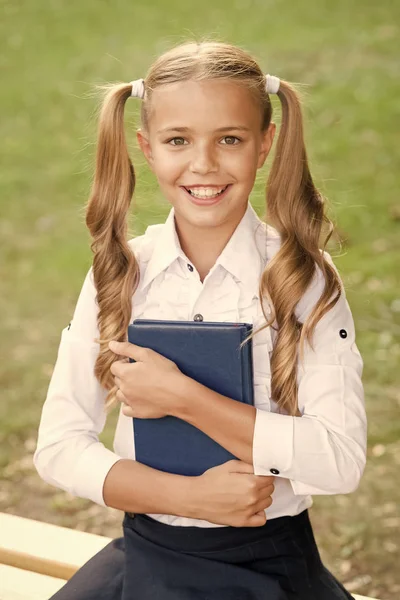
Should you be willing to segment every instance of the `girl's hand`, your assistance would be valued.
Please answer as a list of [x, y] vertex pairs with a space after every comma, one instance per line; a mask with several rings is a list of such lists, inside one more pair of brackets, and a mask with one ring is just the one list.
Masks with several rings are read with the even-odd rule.
[[116, 384], [119, 389], [116, 394], [116, 398], [125, 405], [122, 410], [124, 415], [137, 418], [160, 418], [172, 414], [179, 379], [184, 376], [175, 363], [151, 349], [142, 347], [126, 342], [117, 342], [113, 341], [109, 343], [109, 348], [116, 354], [133, 359], [138, 362], [118, 361], [113, 363], [110, 368]]
[[255, 476], [253, 466], [240, 460], [231, 460], [207, 470], [202, 475], [193, 478], [194, 482], [193, 489], [195, 495], [193, 513], [194, 518], [204, 519], [213, 523], [238, 527], [258, 527], [264, 525], [267, 519], [264, 510], [272, 504], [272, 495], [274, 491], [274, 476]]

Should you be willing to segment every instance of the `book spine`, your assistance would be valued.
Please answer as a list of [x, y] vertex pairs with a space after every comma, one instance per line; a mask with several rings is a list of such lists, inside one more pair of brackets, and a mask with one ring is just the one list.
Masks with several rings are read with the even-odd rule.
[[[254, 405], [254, 397], [253, 374], [253, 363], [252, 340], [251, 338], [240, 350], [241, 354], [242, 384], [242, 396], [243, 400], [246, 399], [248, 404]], [[243, 329], [240, 334], [240, 342], [242, 343], [251, 332], [251, 331]]]

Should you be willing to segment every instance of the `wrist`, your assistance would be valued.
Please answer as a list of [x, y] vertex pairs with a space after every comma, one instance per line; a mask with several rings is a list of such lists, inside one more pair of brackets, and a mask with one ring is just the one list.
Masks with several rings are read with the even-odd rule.
[[178, 498], [177, 503], [180, 517], [181, 516], [194, 519], [201, 518], [199, 515], [202, 503], [201, 498], [200, 477], [196, 476], [181, 476], [180, 484], [177, 488], [177, 496]]
[[191, 397], [191, 385], [194, 380], [180, 372], [179, 372], [177, 377], [174, 383], [174, 393], [173, 397], [174, 399], [171, 407], [170, 408], [170, 414], [175, 417], [184, 419], [184, 415], [186, 414], [188, 404], [187, 400]]

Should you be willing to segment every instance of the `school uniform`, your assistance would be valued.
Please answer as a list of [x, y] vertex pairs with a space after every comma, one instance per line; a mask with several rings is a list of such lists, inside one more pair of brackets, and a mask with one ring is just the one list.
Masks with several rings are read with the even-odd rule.
[[[270, 327], [255, 335], [253, 345], [255, 425], [253, 441], [253, 466], [255, 475], [275, 475], [273, 502], [266, 510], [267, 522], [262, 528], [238, 528], [223, 526], [203, 520], [164, 514], [124, 515], [123, 539], [115, 540], [81, 569], [54, 598], [143, 600], [196, 599], [253, 599], [283, 600], [291, 598], [322, 600], [352, 597], [321, 563], [308, 517], [313, 495], [348, 493], [356, 489], [365, 466], [367, 429], [362, 379], [363, 361], [355, 342], [354, 321], [344, 292], [336, 305], [318, 322], [314, 336], [314, 350], [306, 343], [303, 363], [298, 364], [298, 403], [302, 418], [280, 412], [271, 395], [270, 357], [277, 332]], [[132, 419], [119, 412], [112, 452], [97, 439], [105, 424], [104, 401], [107, 393], [96, 380], [93, 371], [98, 352], [97, 305], [92, 269], [88, 270], [70, 325], [63, 329], [56, 363], [43, 409], [34, 464], [44, 480], [77, 496], [88, 498], [104, 506], [102, 490], [108, 471], [121, 458], [135, 459]], [[261, 221], [249, 202], [243, 218], [203, 282], [179, 245], [172, 207], [165, 223], [150, 226], [143, 235], [128, 241], [140, 265], [140, 283], [133, 296], [131, 320], [138, 318], [252, 323], [255, 330], [264, 322], [258, 288], [262, 270], [281, 246], [277, 231]], [[296, 307], [296, 317], [303, 323], [322, 294], [325, 282], [318, 266], [313, 280]], [[267, 315], [270, 311], [266, 301], [262, 299]], [[330, 254], [324, 254], [334, 267]]]

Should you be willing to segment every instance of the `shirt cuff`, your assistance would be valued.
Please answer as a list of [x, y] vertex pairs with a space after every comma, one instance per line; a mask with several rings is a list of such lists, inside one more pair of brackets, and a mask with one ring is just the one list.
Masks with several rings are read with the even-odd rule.
[[112, 466], [123, 458], [106, 448], [101, 442], [96, 442], [86, 448], [79, 458], [76, 465], [74, 475], [74, 494], [80, 497], [87, 498], [102, 506], [107, 506], [104, 501], [103, 494], [103, 488], [106, 477]]
[[253, 466], [255, 475], [274, 475], [289, 478], [288, 472], [292, 466], [293, 456], [294, 420], [295, 417], [274, 413], [256, 408], [256, 414], [253, 441]]

